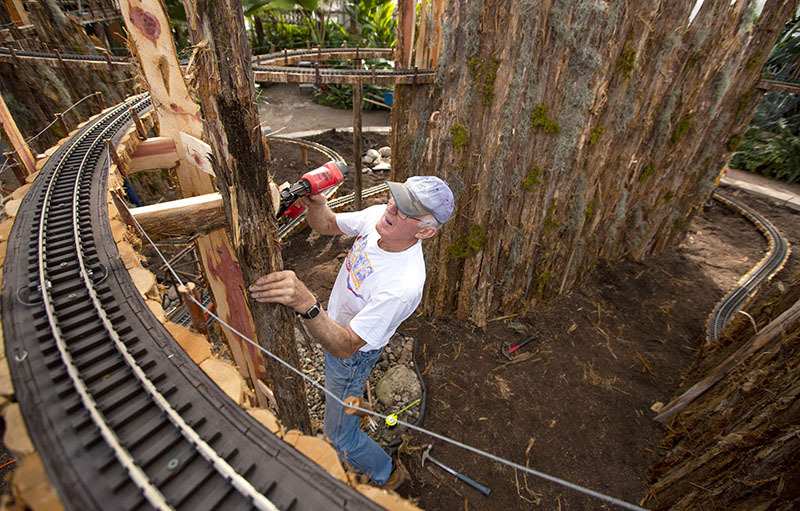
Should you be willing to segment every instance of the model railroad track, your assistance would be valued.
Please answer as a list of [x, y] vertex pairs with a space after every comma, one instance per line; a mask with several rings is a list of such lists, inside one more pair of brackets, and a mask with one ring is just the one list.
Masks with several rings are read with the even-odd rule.
[[[375, 70], [311, 67], [298, 65], [307, 59], [346, 59], [391, 58], [392, 49], [336, 49], [296, 50], [257, 56], [253, 57], [253, 68], [255, 82], [302, 83], [352, 83], [356, 81], [366, 84], [388, 85], [399, 84], [413, 84], [432, 83], [435, 76], [434, 69]], [[93, 56], [63, 53], [59, 54], [37, 51], [17, 50], [9, 46], [0, 48], [0, 59], [13, 60], [24, 58], [38, 59], [59, 62], [107, 63], [109, 65], [131, 65], [130, 58], [107, 55]]]
[[715, 191], [714, 197], [730, 207], [738, 211], [755, 225], [767, 239], [769, 245], [767, 255], [741, 279], [736, 288], [729, 292], [716, 307], [710, 317], [707, 328], [707, 339], [712, 342], [718, 339], [724, 327], [728, 325], [737, 311], [745, 305], [764, 281], [768, 280], [782, 269], [790, 254], [790, 248], [788, 242], [776, 227], [756, 211], [741, 202]]
[[149, 99], [141, 95], [111, 109], [88, 124], [51, 156], [20, 206], [8, 244], [2, 293], [3, 327], [15, 392], [31, 437], [66, 508], [75, 510], [100, 509], [127, 510], [154, 509], [212, 510], [217, 509], [379, 509], [375, 504], [346, 486], [265, 429], [229, 398], [197, 367], [152, 314], [131, 281], [114, 243], [106, 211], [108, 158], [103, 141], [118, 142], [131, 123], [128, 106], [140, 112], [149, 108]]

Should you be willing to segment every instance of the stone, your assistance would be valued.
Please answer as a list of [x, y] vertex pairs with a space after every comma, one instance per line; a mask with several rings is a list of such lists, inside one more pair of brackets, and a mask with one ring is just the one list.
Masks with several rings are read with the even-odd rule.
[[389, 146], [385, 146], [378, 149], [378, 152], [382, 158], [386, 158], [391, 157], [391, 149]]
[[369, 157], [374, 161], [381, 157], [381, 155], [377, 150], [373, 149], [369, 149], [365, 155]]
[[367, 165], [371, 165], [373, 162], [374, 160], [375, 159], [367, 155], [365, 155], [362, 159], [362, 164]]
[[391, 408], [396, 408], [404, 406], [418, 397], [421, 393], [421, 387], [416, 374], [413, 370], [404, 365], [398, 365], [390, 368], [386, 373], [378, 382], [375, 388], [375, 394], [380, 403]]

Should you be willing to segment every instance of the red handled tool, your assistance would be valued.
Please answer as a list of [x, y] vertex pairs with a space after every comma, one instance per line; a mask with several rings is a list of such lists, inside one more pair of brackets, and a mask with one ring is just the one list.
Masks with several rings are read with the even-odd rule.
[[506, 358], [511, 361], [512, 359], [512, 354], [519, 349], [535, 339], [535, 336], [530, 336], [521, 342], [512, 347], [507, 344], [503, 344], [501, 351]]
[[298, 198], [308, 195], [315, 195], [340, 183], [347, 177], [349, 170], [344, 161], [330, 161], [322, 166], [303, 175], [299, 181], [281, 191], [280, 206], [277, 216], [279, 218], [283, 215], [293, 219], [298, 217], [305, 210], [304, 206], [296, 204]]

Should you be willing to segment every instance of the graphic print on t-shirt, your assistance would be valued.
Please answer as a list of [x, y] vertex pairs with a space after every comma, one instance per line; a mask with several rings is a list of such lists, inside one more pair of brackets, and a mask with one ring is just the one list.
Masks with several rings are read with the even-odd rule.
[[364, 298], [357, 291], [363, 283], [374, 271], [367, 256], [366, 251], [367, 240], [366, 236], [359, 236], [354, 242], [345, 260], [346, 268], [348, 272], [347, 287], [354, 295], [362, 299]]

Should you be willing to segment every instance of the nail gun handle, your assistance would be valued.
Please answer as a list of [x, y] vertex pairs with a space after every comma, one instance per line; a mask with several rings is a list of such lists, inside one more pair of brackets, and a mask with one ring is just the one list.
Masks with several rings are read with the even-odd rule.
[[484, 496], [489, 496], [491, 490], [489, 488], [478, 483], [467, 476], [457, 472], [456, 471], [455, 475], [464, 482], [469, 485], [481, 492]]

